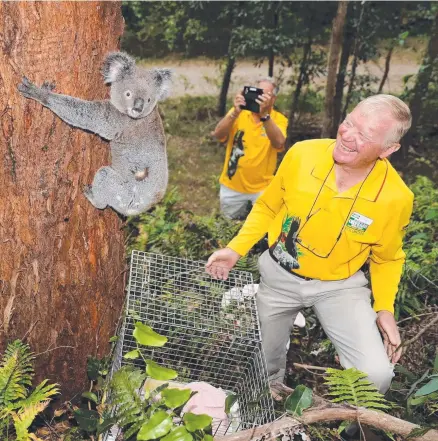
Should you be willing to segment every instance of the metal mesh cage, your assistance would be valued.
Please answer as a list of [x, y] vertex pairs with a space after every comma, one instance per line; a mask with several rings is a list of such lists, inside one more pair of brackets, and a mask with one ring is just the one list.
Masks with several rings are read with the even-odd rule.
[[267, 423], [274, 419], [273, 403], [269, 388], [266, 364], [261, 345], [261, 339], [255, 299], [255, 292], [251, 273], [233, 270], [226, 281], [212, 279], [205, 269], [205, 262], [198, 262], [162, 255], [137, 251], [133, 251], [132, 255], [126, 307], [112, 369], [117, 370], [121, 365], [130, 363], [142, 367], [142, 361], [124, 359], [122, 355], [138, 347], [132, 335], [135, 321], [140, 321], [169, 339], [162, 348], [145, 348], [146, 356], [163, 366], [175, 369], [178, 373], [177, 382], [184, 383], [203, 381], [228, 393], [237, 394], [237, 402], [227, 420], [214, 422], [214, 435], [221, 435]]

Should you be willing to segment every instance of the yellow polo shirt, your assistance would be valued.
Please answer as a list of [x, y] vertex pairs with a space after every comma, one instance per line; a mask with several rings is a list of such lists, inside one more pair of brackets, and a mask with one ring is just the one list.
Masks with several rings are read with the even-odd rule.
[[[238, 117], [234, 122], [228, 137], [226, 148], [225, 159], [222, 173], [219, 180], [221, 184], [229, 188], [238, 192], [251, 194], [260, 192], [266, 188], [273, 178], [277, 163], [277, 153], [283, 150], [272, 147], [262, 122], [255, 123], [252, 112], [246, 110], [242, 110]], [[288, 119], [282, 114], [273, 109], [271, 112], [271, 118], [279, 128], [285, 137], [287, 128]], [[232, 112], [233, 108], [229, 110], [228, 114]], [[226, 141], [226, 137], [221, 141]]]
[[339, 193], [336, 186], [332, 153], [335, 143], [333, 139], [306, 140], [295, 144], [286, 154], [273, 180], [256, 202], [241, 230], [227, 246], [244, 256], [257, 241], [261, 239], [267, 230], [271, 256], [285, 269], [307, 277], [323, 280], [337, 280], [347, 278], [359, 270], [368, 259], [375, 310], [394, 311], [394, 303], [406, 255], [402, 248], [404, 234], [412, 213], [414, 196], [387, 159], [379, 160], [365, 180], [347, 191]]

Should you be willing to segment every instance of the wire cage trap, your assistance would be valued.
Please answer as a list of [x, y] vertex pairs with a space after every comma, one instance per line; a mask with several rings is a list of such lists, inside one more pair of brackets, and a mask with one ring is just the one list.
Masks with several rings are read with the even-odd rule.
[[140, 321], [168, 339], [167, 343], [162, 347], [143, 350], [146, 356], [162, 366], [176, 370], [178, 374], [177, 383], [205, 382], [229, 394], [235, 395], [237, 399], [226, 419], [213, 419], [213, 435], [225, 435], [274, 421], [274, 405], [269, 389], [267, 369], [262, 347], [252, 274], [248, 272], [232, 270], [226, 281], [213, 279], [205, 270], [205, 262], [201, 262], [133, 250], [131, 257], [130, 274], [125, 311], [113, 360], [112, 373], [126, 363], [142, 367], [142, 360], [124, 360], [123, 355], [137, 347], [133, 334], [135, 322]]

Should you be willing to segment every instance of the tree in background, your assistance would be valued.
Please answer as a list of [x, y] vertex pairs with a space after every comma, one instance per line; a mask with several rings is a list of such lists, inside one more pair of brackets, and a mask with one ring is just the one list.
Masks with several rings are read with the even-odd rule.
[[290, 102], [289, 117], [286, 146], [290, 147], [295, 136], [296, 128], [296, 118], [299, 113], [299, 105], [303, 89], [307, 86], [306, 93], [314, 78], [326, 74], [326, 53], [320, 48], [315, 47], [319, 43], [327, 38], [329, 26], [336, 11], [333, 7], [333, 3], [309, 2], [296, 4], [294, 10], [290, 12], [288, 19], [288, 27], [293, 30], [293, 35], [290, 37], [293, 42], [293, 52], [289, 55], [284, 54], [289, 66], [296, 66], [296, 75], [290, 79], [289, 83], [295, 86]]
[[322, 128], [321, 137], [328, 137], [331, 135], [333, 128], [333, 104], [336, 88], [336, 79], [339, 61], [342, 46], [343, 30], [347, 11], [348, 1], [338, 1], [338, 10], [333, 22], [333, 28], [330, 46], [328, 65], [328, 70], [325, 97], [325, 113]]
[[4, 2], [0, 5], [0, 15], [8, 18], [0, 22], [2, 78], [0, 84], [0, 100], [2, 129], [0, 143], [2, 155], [0, 195], [1, 255], [0, 266], [1, 288], [0, 304], [1, 316], [1, 348], [15, 338], [26, 340], [37, 355], [35, 368], [39, 379], [46, 378], [59, 383], [65, 399], [69, 399], [85, 388], [87, 355], [100, 356], [108, 351], [108, 339], [114, 332], [124, 299], [124, 241], [121, 219], [110, 209], [100, 211], [94, 208], [82, 194], [83, 187], [91, 182], [97, 169], [109, 161], [109, 146], [97, 137], [72, 128], [38, 103], [23, 98], [16, 89], [24, 75], [40, 86], [45, 80], [55, 81], [57, 91], [91, 100], [105, 98], [107, 92], [99, 69], [107, 52], [117, 50], [118, 41], [123, 32], [120, 2], [58, 3]]

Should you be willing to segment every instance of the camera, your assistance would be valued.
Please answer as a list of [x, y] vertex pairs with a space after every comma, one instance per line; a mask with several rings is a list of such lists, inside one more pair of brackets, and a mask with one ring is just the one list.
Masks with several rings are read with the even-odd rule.
[[246, 104], [245, 106], [240, 106], [242, 110], [248, 110], [255, 113], [259, 113], [260, 112], [260, 108], [259, 104], [255, 101], [258, 97], [264, 93], [262, 89], [256, 87], [250, 86], [245, 86], [243, 90], [243, 96], [245, 100]]

